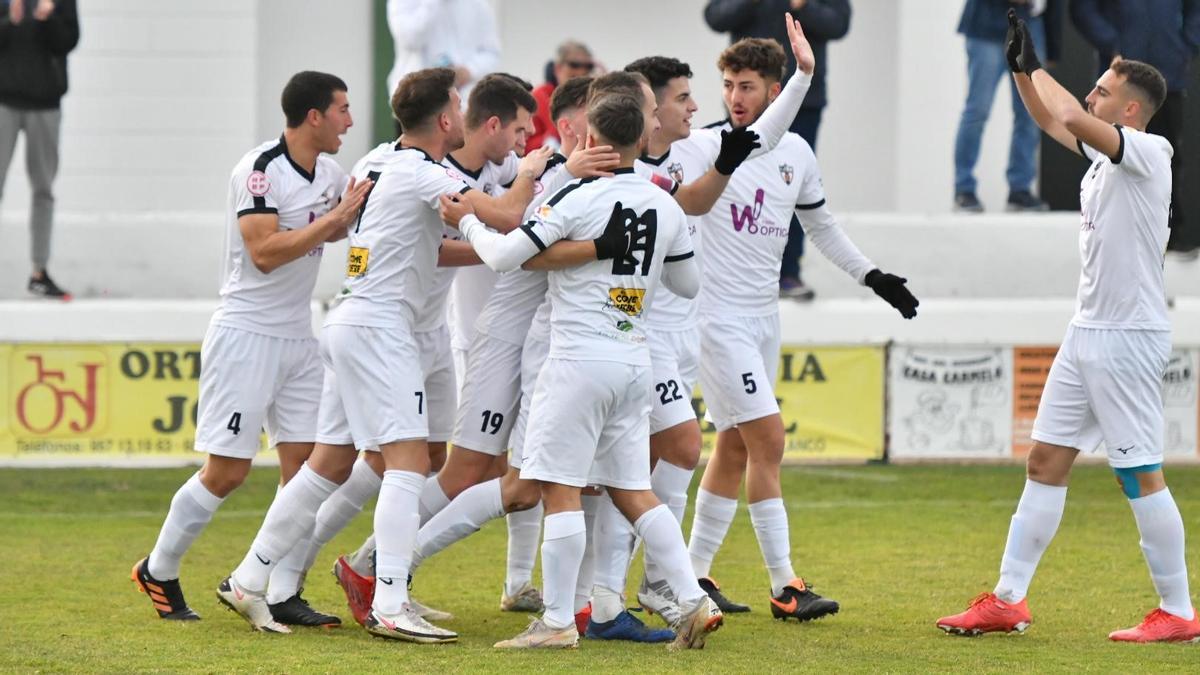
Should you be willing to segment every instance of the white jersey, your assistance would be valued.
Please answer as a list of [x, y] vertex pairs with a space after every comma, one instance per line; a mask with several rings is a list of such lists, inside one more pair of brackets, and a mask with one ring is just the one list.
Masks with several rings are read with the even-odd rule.
[[1169, 230], [1168, 223], [1172, 182], [1171, 165], [1172, 149], [1166, 138], [1118, 126], [1121, 142], [1115, 161], [1081, 142], [1078, 149], [1093, 162], [1081, 182], [1081, 229], [1079, 243], [1081, 270], [1074, 325], [1087, 328], [1113, 329], [1170, 330], [1166, 301], [1163, 265]]
[[621, 218], [627, 233], [628, 250], [612, 260], [596, 260], [579, 266], [548, 273], [552, 311], [550, 357], [578, 361], [612, 361], [630, 365], [651, 365], [644, 324], [655, 288], [660, 282], [664, 262], [693, 256], [686, 220], [681, 208], [663, 190], [635, 174], [632, 168], [615, 170], [612, 178], [586, 178], [568, 184], [538, 209], [535, 218], [521, 229], [542, 249], [560, 239], [587, 240], [600, 236], [612, 218]]
[[[819, 169], [810, 146], [796, 134], [788, 132], [774, 149], [740, 165], [711, 211], [700, 219], [705, 245], [701, 263], [703, 274], [699, 308], [702, 313], [753, 316], [764, 316], [778, 312], [779, 271], [794, 209], [814, 208], [825, 202]], [[720, 127], [692, 131], [698, 145], [706, 142], [702, 135], [719, 136]]]
[[364, 203], [358, 219], [349, 229], [349, 248], [346, 275], [337, 305], [328, 315], [325, 323], [391, 328], [398, 325], [415, 326], [434, 282], [438, 251], [444, 227], [438, 211], [440, 194], [467, 192], [471, 188], [422, 150], [389, 143], [377, 147], [356, 163], [352, 173], [357, 179], [372, 178], [375, 184]]
[[[645, 155], [634, 165], [644, 167], [656, 177], [668, 179], [676, 186], [690, 183], [701, 177], [711, 168], [719, 150], [719, 136], [697, 131], [687, 138], [674, 142], [662, 157], [655, 158]], [[654, 330], [679, 330], [694, 327], [697, 323], [697, 301], [676, 295], [664, 286], [660, 285], [653, 300], [654, 311], [646, 321]], [[701, 241], [698, 217], [687, 216], [688, 228], [696, 255], [701, 256]]]
[[[471, 266], [467, 267], [437, 267], [434, 273], [434, 280], [425, 305], [418, 314], [414, 331], [423, 332], [437, 329], [447, 321], [447, 305], [453, 283], [459, 274], [470, 274], [469, 270], [483, 266]], [[461, 180], [469, 186], [487, 192], [498, 166], [487, 161], [479, 172], [470, 172], [462, 167], [448, 154], [443, 160], [442, 164], [452, 176]], [[446, 225], [443, 229], [443, 240], [462, 240], [461, 232]], [[513, 153], [505, 161], [505, 168], [510, 162], [514, 173], [517, 161]]]
[[265, 274], [254, 265], [241, 234], [239, 218], [253, 214], [275, 214], [281, 231], [302, 229], [327, 213], [337, 202], [346, 185], [347, 175], [332, 158], [323, 154], [319, 155], [312, 175], [295, 163], [289, 153], [283, 136], [262, 144], [242, 157], [233, 170], [230, 178], [223, 260], [221, 301], [211, 323], [281, 338], [306, 338], [312, 336], [310, 304], [324, 248], [321, 243], [305, 255]]
[[[475, 328], [478, 332], [514, 345], [523, 344], [539, 305], [545, 300], [548, 287], [546, 271], [517, 269], [500, 275], [484, 307], [478, 317]], [[534, 197], [525, 214], [525, 222], [529, 221], [540, 206], [573, 178], [565, 168], [565, 158], [556, 154], [548, 161], [546, 169], [534, 188]], [[493, 192], [499, 194], [506, 188], [500, 187]]]
[[[476, 321], [498, 280], [498, 274], [484, 264], [460, 268], [453, 276], [453, 283], [450, 288], [451, 344], [454, 349], [465, 351], [469, 348], [474, 335]], [[510, 152], [501, 165], [488, 162], [477, 172], [471, 172], [459, 165], [448, 155], [446, 159], [447, 165], [469, 185], [490, 194], [498, 187], [511, 184], [515, 180], [520, 159], [515, 153]]]

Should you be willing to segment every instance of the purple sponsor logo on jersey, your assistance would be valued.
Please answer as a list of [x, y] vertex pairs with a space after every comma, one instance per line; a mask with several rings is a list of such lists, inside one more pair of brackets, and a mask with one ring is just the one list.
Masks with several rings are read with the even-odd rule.
[[778, 226], [763, 217], [763, 209], [765, 198], [765, 191], [762, 187], [756, 190], [754, 205], [743, 205], [739, 212], [738, 204], [730, 204], [732, 223], [735, 231], [754, 235], [786, 237], [789, 228]]

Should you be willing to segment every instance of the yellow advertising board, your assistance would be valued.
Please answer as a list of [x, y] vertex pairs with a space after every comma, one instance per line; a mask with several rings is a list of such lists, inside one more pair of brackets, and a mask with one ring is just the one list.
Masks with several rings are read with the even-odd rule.
[[[0, 457], [190, 457], [194, 435], [200, 363], [200, 345], [193, 343], [0, 344]], [[782, 349], [776, 391], [787, 430], [786, 456], [790, 459], [878, 459], [883, 457], [884, 399], [884, 356], [883, 347], [786, 347]], [[704, 423], [704, 450], [710, 453], [716, 434], [711, 424]], [[692, 403], [702, 417], [703, 401], [696, 395]]]
[[0, 456], [75, 457], [125, 455], [156, 457], [190, 457], [194, 434], [200, 362], [199, 343], [151, 343], [37, 344], [0, 344]]
[[[785, 458], [791, 460], [853, 460], [882, 459], [884, 455], [884, 346], [810, 347], [786, 345], [782, 347], [775, 394], [780, 406], [786, 433]], [[705, 422], [702, 426], [704, 455], [710, 454], [717, 436], [713, 424]], [[693, 404], [702, 417], [704, 409], [701, 393], [698, 389], [693, 398]]]

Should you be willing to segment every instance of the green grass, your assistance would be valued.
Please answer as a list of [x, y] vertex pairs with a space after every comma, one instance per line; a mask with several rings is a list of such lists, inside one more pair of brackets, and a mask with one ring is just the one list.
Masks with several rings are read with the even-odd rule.
[[[205, 620], [183, 625], [159, 621], [128, 579], [130, 565], [151, 547], [171, 496], [192, 470], [0, 470], [0, 671], [175, 672], [562, 671], [567, 669], [661, 671], [1079, 672], [1198, 671], [1200, 645], [1116, 645], [1105, 640], [1108, 631], [1134, 624], [1158, 602], [1147, 575], [1130, 510], [1105, 467], [1078, 467], [1060, 533], [1044, 559], [1032, 589], [1033, 627], [1024, 635], [952, 638], [932, 627], [937, 616], [961, 610], [974, 595], [993, 587], [1011, 513], [1022, 486], [1022, 469], [1008, 466], [870, 466], [847, 468], [789, 468], [784, 473], [795, 562], [818, 591], [843, 603], [839, 616], [804, 625], [771, 621], [767, 606], [766, 574], [743, 507], [713, 570], [730, 597], [753, 603], [754, 613], [730, 617], [704, 651], [668, 655], [661, 646], [583, 642], [575, 653], [496, 653], [490, 644], [521, 631], [527, 617], [496, 610], [505, 556], [505, 530], [501, 521], [426, 563], [418, 580], [417, 597], [459, 617], [445, 625], [461, 633], [458, 645], [418, 646], [376, 640], [354, 625], [331, 631], [303, 630], [290, 636], [255, 635], [240, 618], [218, 606], [213, 590], [244, 553], [274, 492], [274, 469], [260, 469], [224, 506], [185, 560], [182, 575], [190, 602]], [[327, 572], [336, 554], [354, 548], [372, 525], [365, 515], [354, 522], [319, 558], [305, 595], [317, 606], [349, 618], [339, 590]], [[1190, 532], [1188, 549], [1193, 588], [1199, 587], [1200, 466], [1170, 469], [1169, 477]]]

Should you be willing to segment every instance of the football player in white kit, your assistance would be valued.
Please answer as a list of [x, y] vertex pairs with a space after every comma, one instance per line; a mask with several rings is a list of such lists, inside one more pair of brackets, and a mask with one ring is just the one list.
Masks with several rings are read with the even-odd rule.
[[[326, 365], [314, 453], [276, 497], [246, 557], [218, 593], [256, 628], [263, 623], [260, 591], [265, 590], [270, 570], [313, 526], [318, 508], [350, 474], [357, 450], [379, 449], [386, 465], [375, 516], [378, 585], [366, 624], [368, 631], [382, 637], [419, 642], [455, 641], [455, 633], [429, 625], [409, 604], [405, 581], [419, 518], [419, 496], [429, 469], [427, 408], [423, 372], [411, 327], [433, 281], [443, 227], [436, 210], [438, 195], [456, 191], [487, 220], [502, 226], [522, 208], [515, 198], [494, 200], [453, 177], [437, 160], [463, 143], [463, 121], [452, 69], [438, 68], [414, 72], [403, 78], [392, 99], [393, 112], [405, 131], [397, 143], [379, 146], [356, 164], [353, 176], [370, 178], [375, 183], [350, 231], [346, 277], [336, 306], [328, 313], [322, 335], [322, 359]], [[517, 180], [532, 182], [536, 168], [522, 168]]]
[[644, 147], [644, 104], [636, 98], [619, 94], [603, 96], [588, 106], [588, 144], [609, 144], [623, 156], [612, 178], [586, 179], [569, 184], [538, 209], [537, 216], [519, 231], [503, 236], [487, 231], [471, 213], [470, 205], [444, 195], [443, 217], [458, 224], [488, 266], [501, 271], [513, 269], [560, 238], [595, 238], [598, 260], [549, 274], [552, 306], [550, 355], [538, 376], [522, 468], [523, 479], [540, 481], [546, 514], [542, 551], [546, 612], [521, 635], [496, 644], [498, 648], [574, 648], [579, 638], [572, 612], [575, 583], [587, 543], [579, 491], [588, 485], [606, 486], [620, 509], [632, 521], [670, 580], [686, 614], [674, 647], [702, 648], [707, 634], [721, 625], [721, 614], [692, 576], [677, 521], [650, 491], [648, 442], [650, 361], [642, 322], [659, 279], [683, 296], [694, 296], [700, 283], [683, 212], [665, 193], [635, 174], [632, 163]]
[[[445, 157], [442, 164], [471, 188], [489, 191], [499, 180], [512, 184], [517, 174], [527, 129], [536, 101], [512, 76], [493, 74], [482, 78], [470, 93], [464, 146]], [[454, 274], [460, 266], [481, 264], [469, 243], [460, 240], [459, 231], [445, 227], [435, 279], [424, 304], [417, 310], [413, 334], [421, 354], [429, 422], [430, 465], [435, 471], [442, 468], [457, 409], [455, 376], [446, 321], [446, 301]], [[272, 576], [273, 583], [291, 577], [298, 583], [312, 565], [319, 550], [359, 513], [368, 500], [378, 493], [385, 466], [378, 452], [362, 452], [349, 477], [318, 510], [314, 534], [302, 556], [288, 556]], [[373, 589], [372, 556], [375, 548], [373, 535], [354, 555], [338, 559], [333, 572], [345, 591], [355, 620], [363, 624], [369, 611]], [[421, 525], [449, 501], [435, 479], [425, 483], [421, 499]], [[410, 597], [410, 603], [421, 617], [431, 620], [449, 620], [451, 615], [428, 607]], [[521, 200], [541, 192], [539, 185], [521, 181], [514, 184]], [[541, 160], [532, 157], [527, 165], [534, 168]], [[296, 569], [285, 569], [293, 561]]]
[[[774, 618], [808, 620], [836, 612], [838, 604], [814, 594], [792, 568], [787, 514], [781, 494], [780, 468], [785, 446], [784, 423], [773, 391], [780, 350], [778, 272], [793, 210], [816, 248], [846, 273], [871, 288], [906, 318], [915, 316], [917, 303], [902, 278], [879, 271], [843, 233], [826, 204], [819, 169], [809, 144], [791, 132], [771, 152], [743, 163], [713, 210], [702, 218], [704, 284], [699, 301], [702, 355], [699, 379], [707, 408], [718, 433], [715, 450], [705, 470], [698, 493], [689, 547], [695, 572], [724, 611], [749, 611], [748, 607], [729, 602], [710, 575], [711, 565], [733, 518], [743, 477], [753, 525], [770, 578], [770, 607]], [[785, 57], [778, 42], [747, 37], [726, 49], [718, 61], [729, 119], [723, 126], [741, 127], [754, 121], [779, 90]], [[811, 75], [815, 62], [811, 52], [797, 58], [797, 74]], [[714, 128], [693, 134], [698, 145], [711, 138]]]
[[[345, 173], [327, 153], [336, 153], [352, 123], [345, 82], [333, 75], [308, 71], [293, 75], [283, 90], [281, 103], [288, 124], [281, 137], [259, 145], [237, 163], [230, 178], [220, 306], [212, 318], [202, 348], [202, 364], [195, 450], [207, 453], [204, 465], [175, 495], [153, 551], [134, 566], [132, 577], [139, 589], [148, 594], [161, 619], [194, 620], [200, 617], [187, 606], [178, 581], [180, 560], [211, 519], [217, 508], [244, 480], [259, 449], [261, 431], [265, 428], [280, 458], [282, 482], [289, 482], [313, 449], [322, 373], [316, 340], [312, 337], [310, 304], [325, 242], [344, 238], [372, 182], [348, 180]], [[298, 595], [278, 601], [285, 616], [299, 623], [337, 624], [337, 618], [314, 613]], [[286, 632], [268, 613], [262, 627]]]
[[1026, 595], [1039, 561], [1054, 536], [1062, 518], [1071, 466], [1081, 450], [1091, 451], [1102, 445], [1131, 507], [1140, 535], [1140, 544], [1161, 603], [1138, 626], [1110, 633], [1110, 640], [1128, 642], [1200, 642], [1200, 624], [1190, 597], [1184, 544], [1185, 526], [1162, 472], [1164, 433], [1162, 381], [1172, 346], [1162, 267], [1168, 238], [1172, 147], [1165, 138], [1145, 133], [1146, 126], [1166, 97], [1166, 81], [1154, 67], [1137, 61], [1114, 61], [1086, 98], [1087, 110], [1040, 66], [1027, 28], [1009, 11], [1010, 28], [1006, 51], [1020, 97], [1041, 129], [1060, 144], [1092, 161], [1081, 182], [1080, 277], [1075, 313], [1045, 383], [1032, 434], [1035, 443], [1027, 458], [1027, 480], [1011, 522], [996, 589], [977, 597], [966, 612], [937, 620], [940, 629], [958, 635], [1026, 630], [1031, 621]]

